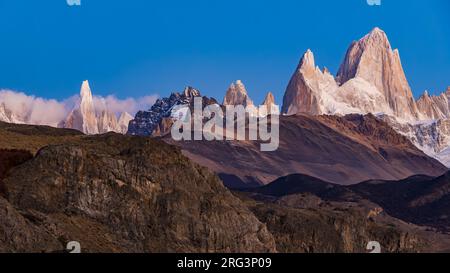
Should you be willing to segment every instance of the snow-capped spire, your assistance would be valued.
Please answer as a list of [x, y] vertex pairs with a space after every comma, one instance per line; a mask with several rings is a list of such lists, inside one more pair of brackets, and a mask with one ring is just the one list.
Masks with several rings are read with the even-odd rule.
[[303, 55], [295, 72], [290, 81], [285, 93], [283, 100], [282, 113], [288, 115], [293, 115], [301, 113], [305, 113], [315, 115], [323, 114], [322, 107], [322, 98], [327, 96], [327, 92], [332, 92], [338, 87], [332, 75], [328, 73], [323, 73], [320, 69], [316, 67], [314, 55], [312, 51], [309, 48]]
[[95, 109], [91, 89], [87, 80], [82, 83], [80, 93], [81, 99], [80, 106], [80, 110], [83, 121], [83, 132], [90, 134], [99, 134], [98, 126]]

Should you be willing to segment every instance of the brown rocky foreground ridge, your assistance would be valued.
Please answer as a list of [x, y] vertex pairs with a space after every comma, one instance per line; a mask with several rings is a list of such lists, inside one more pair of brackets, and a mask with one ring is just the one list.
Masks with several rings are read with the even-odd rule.
[[294, 206], [242, 193], [231, 193], [213, 173], [187, 159], [178, 148], [150, 138], [123, 136], [114, 133], [96, 136], [75, 135], [72, 131], [33, 126], [0, 124], [0, 147], [8, 150], [8, 139], [14, 139], [14, 149], [29, 150], [35, 156], [16, 160], [17, 154], [2, 149], [1, 163], [11, 165], [3, 174], [4, 193], [0, 196], [0, 252], [63, 252], [68, 241], [79, 241], [84, 252], [364, 252], [368, 241], [377, 240], [383, 243], [385, 251], [400, 252], [420, 252], [429, 249], [430, 239], [420, 231], [394, 219], [388, 223], [368, 218], [366, 212], [342, 204], [322, 206]]

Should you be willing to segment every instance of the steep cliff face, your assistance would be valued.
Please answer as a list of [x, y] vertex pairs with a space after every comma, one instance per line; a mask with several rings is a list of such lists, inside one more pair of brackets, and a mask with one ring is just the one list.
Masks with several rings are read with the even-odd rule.
[[99, 129], [96, 116], [94, 104], [91, 90], [88, 81], [84, 81], [81, 88], [80, 93], [80, 100], [79, 105], [74, 108], [65, 121], [62, 127], [67, 128], [75, 129], [88, 134], [99, 134]]
[[300, 113], [305, 113], [315, 115], [323, 114], [328, 111], [325, 108], [329, 98], [328, 92], [331, 92], [337, 89], [337, 85], [332, 75], [326, 71], [323, 72], [315, 66], [315, 61], [313, 51], [308, 50], [303, 56], [295, 72], [290, 81], [283, 99], [283, 104], [282, 113], [289, 115], [294, 115]]
[[118, 121], [116, 114], [109, 110], [107, 105], [104, 99], [101, 99], [100, 106], [96, 107], [90, 86], [88, 81], [84, 81], [81, 87], [79, 100], [72, 111], [69, 114], [65, 120], [60, 123], [58, 127], [78, 130], [79, 131], [89, 135], [102, 134], [109, 132], [126, 133], [128, 127], [128, 123], [130, 119], [126, 120], [130, 114], [123, 112], [121, 114], [121, 122]]
[[403, 70], [398, 50], [392, 50], [391, 46], [386, 34], [380, 28], [375, 28], [373, 31], [358, 41], [353, 43], [348, 50], [345, 58], [337, 74], [337, 80], [341, 85], [352, 79], [357, 78], [363, 79], [377, 88], [383, 95], [387, 103], [392, 110], [395, 116], [407, 120], [413, 120], [419, 117], [412, 93]]
[[289, 115], [304, 113], [314, 115], [331, 114], [343, 115], [355, 113], [363, 114], [372, 113], [382, 113], [392, 115], [402, 120], [410, 121], [418, 118], [419, 116], [415, 102], [401, 65], [397, 49], [393, 51], [386, 35], [382, 30], [376, 28], [370, 33], [351, 45], [335, 79], [326, 69], [322, 71], [316, 66], [313, 53], [309, 50], [304, 55], [287, 88], [284, 99], [282, 113]]
[[[0, 252], [63, 252], [68, 241], [79, 241], [83, 252], [319, 252], [364, 252], [368, 241], [377, 240], [383, 244], [383, 251], [396, 252], [416, 252], [422, 250], [425, 237], [418, 236], [414, 230], [404, 229], [394, 218], [381, 222], [369, 220], [366, 212], [348, 206], [348, 202], [332, 203], [310, 196], [282, 196], [278, 199], [261, 202], [258, 196], [254, 198], [227, 190], [218, 178], [207, 170], [192, 163], [176, 148], [153, 139], [109, 134], [98, 136], [86, 136], [70, 130], [36, 126], [5, 124], [0, 123], [0, 147], [26, 149], [39, 150], [34, 159], [29, 152], [22, 151], [0, 150], [1, 167], [6, 167], [6, 159], [9, 167], [0, 171], [4, 184], [0, 198], [0, 239]], [[360, 131], [371, 132], [370, 127], [359, 125]], [[17, 141], [12, 145], [9, 135]], [[321, 186], [320, 182], [313, 185]]]
[[[308, 206], [304, 208], [298, 208], [294, 206], [284, 205], [285, 200], [281, 199], [271, 203], [264, 202], [253, 203], [250, 207], [257, 217], [268, 226], [269, 231], [274, 235], [278, 251], [284, 253], [367, 253], [367, 243], [375, 240], [381, 244], [383, 253], [412, 253], [424, 251], [428, 242], [410, 230], [403, 230], [397, 226], [373, 222], [356, 209], [345, 207], [321, 205], [319, 210], [316, 206]], [[289, 199], [302, 199], [309, 198], [308, 196], [288, 196]]]
[[[32, 219], [34, 225], [28, 225], [25, 219], [23, 226], [37, 227], [46, 231], [52, 243], [58, 239], [79, 241], [86, 252], [97, 251], [166, 252], [267, 252], [276, 251], [273, 238], [264, 225], [236, 198], [222, 185], [219, 179], [205, 169], [191, 163], [177, 149], [160, 142], [142, 138], [125, 137], [111, 134], [100, 137], [85, 137], [76, 143], [52, 146], [40, 150], [35, 158], [15, 169], [4, 181], [8, 195], [9, 207], [18, 208], [27, 219]], [[49, 244], [48, 248], [43, 246], [28, 249], [28, 251], [55, 251], [55, 244]], [[32, 232], [24, 228], [23, 231], [30, 237]]]

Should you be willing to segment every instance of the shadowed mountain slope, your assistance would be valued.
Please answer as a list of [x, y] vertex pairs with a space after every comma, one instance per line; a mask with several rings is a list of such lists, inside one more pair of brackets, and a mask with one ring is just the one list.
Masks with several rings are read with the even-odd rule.
[[397, 133], [385, 123], [377, 119], [372, 115], [350, 115], [345, 117], [296, 115], [298, 116], [280, 116], [280, 148], [274, 152], [260, 152], [260, 143], [249, 141], [225, 141], [219, 142], [197, 141], [175, 142], [168, 136], [164, 139], [169, 143], [181, 146], [185, 154], [194, 161], [209, 168], [219, 174], [226, 185], [232, 188], [245, 188], [269, 183], [279, 177], [299, 173], [308, 175], [337, 184], [348, 185], [371, 179], [396, 180], [419, 174], [437, 176], [445, 173], [448, 169], [436, 160], [429, 157], [419, 150], [405, 137]]

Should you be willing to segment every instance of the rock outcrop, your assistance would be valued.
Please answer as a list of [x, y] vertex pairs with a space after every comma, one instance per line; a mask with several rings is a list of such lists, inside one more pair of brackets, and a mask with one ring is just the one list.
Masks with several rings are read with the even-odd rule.
[[[323, 195], [311, 196], [282, 196], [273, 200], [227, 190], [218, 178], [207, 170], [189, 161], [179, 150], [160, 141], [149, 138], [125, 136], [111, 133], [99, 136], [85, 136], [74, 130], [58, 129], [47, 127], [7, 124], [0, 123], [0, 136], [14, 134], [19, 150], [0, 150], [0, 178], [5, 183], [0, 198], [0, 252], [64, 252], [68, 241], [79, 241], [82, 253], [99, 252], [105, 253], [118, 252], [175, 252], [179, 253], [218, 252], [249, 252], [253, 253], [276, 252], [306, 252], [310, 253], [363, 252], [369, 240], [377, 240], [383, 244], [383, 252], [421, 252], [426, 238], [418, 235], [411, 225], [380, 215], [368, 219], [365, 207], [361, 210], [352, 202], [329, 202]], [[29, 143], [41, 145], [35, 157], [22, 149], [30, 149]], [[0, 147], [8, 147], [12, 142], [2, 137], [0, 141]], [[323, 192], [336, 193], [327, 183]], [[314, 189], [320, 189], [323, 182], [314, 183]], [[45, 142], [36, 141], [38, 136], [45, 136]], [[433, 238], [443, 239], [438, 234], [432, 233]]]
[[248, 95], [245, 86], [242, 82], [242, 81], [239, 80], [234, 83], [232, 83], [227, 91], [223, 101], [223, 105], [227, 106], [228, 105], [242, 105], [245, 107], [250, 106], [248, 105], [253, 105], [253, 102]]
[[318, 115], [323, 114], [328, 111], [324, 107], [328, 97], [327, 92], [332, 91], [337, 89], [337, 85], [332, 75], [328, 72], [322, 72], [315, 64], [314, 54], [309, 49], [303, 56], [297, 68], [288, 85], [283, 101], [282, 113], [289, 115], [293, 115], [301, 113], [307, 114]]
[[[235, 197], [224, 187], [219, 179], [207, 170], [191, 163], [179, 150], [164, 143], [147, 138], [130, 137], [112, 134], [102, 136], [82, 137], [76, 142], [50, 146], [41, 149], [35, 158], [15, 168], [4, 180], [8, 199], [0, 198], [1, 230], [5, 229], [7, 236], [0, 236], [0, 251], [44, 252], [63, 251], [68, 241], [80, 241], [83, 252], [270, 252], [276, 251], [275, 242], [267, 229], [240, 200]], [[12, 229], [7, 225], [14, 226], [17, 230]]]
[[[201, 97], [200, 91], [192, 87], [186, 87], [182, 93], [172, 93], [169, 97], [158, 99], [149, 111], [139, 111], [134, 118], [134, 119], [129, 122], [128, 135], [151, 136], [163, 136], [169, 133], [174, 120], [178, 119], [180, 114], [183, 115], [183, 111], [189, 108], [193, 111], [194, 98]], [[203, 107], [212, 104], [218, 104], [216, 100], [208, 97], [202, 97]]]

